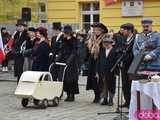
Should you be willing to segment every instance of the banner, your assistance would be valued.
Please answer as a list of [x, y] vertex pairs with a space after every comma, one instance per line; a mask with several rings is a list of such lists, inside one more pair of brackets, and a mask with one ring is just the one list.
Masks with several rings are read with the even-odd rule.
[[105, 4], [106, 5], [110, 5], [118, 1], [116, 0], [104, 0]]
[[5, 56], [4, 51], [2, 38], [1, 33], [0, 34], [0, 64], [5, 58]]

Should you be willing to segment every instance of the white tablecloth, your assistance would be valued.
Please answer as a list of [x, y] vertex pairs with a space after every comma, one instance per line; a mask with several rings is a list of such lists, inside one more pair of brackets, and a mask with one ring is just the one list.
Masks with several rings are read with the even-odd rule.
[[152, 108], [152, 100], [153, 98], [153, 102], [157, 108], [158, 109], [160, 109], [160, 82], [153, 82], [141, 83], [138, 81], [132, 81], [131, 94], [131, 99], [129, 111], [129, 120], [136, 120], [135, 114], [137, 110], [137, 91], [140, 91], [140, 101], [141, 107], [140, 105], [141, 110], [146, 110], [144, 109], [151, 110]]

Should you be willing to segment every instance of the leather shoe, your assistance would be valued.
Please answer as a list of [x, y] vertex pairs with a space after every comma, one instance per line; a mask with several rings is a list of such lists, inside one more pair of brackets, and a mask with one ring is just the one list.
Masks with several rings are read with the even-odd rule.
[[113, 104], [113, 99], [109, 99], [108, 106], [113, 106], [114, 102]]
[[102, 98], [100, 101], [100, 105], [108, 105], [108, 101], [107, 98]]

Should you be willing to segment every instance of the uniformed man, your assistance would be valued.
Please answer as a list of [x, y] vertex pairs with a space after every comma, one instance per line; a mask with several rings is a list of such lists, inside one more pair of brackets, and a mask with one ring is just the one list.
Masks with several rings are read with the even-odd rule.
[[136, 55], [140, 53], [141, 49], [142, 50], [146, 51], [144, 53], [144, 57], [143, 61], [140, 66], [140, 69], [152, 71], [160, 71], [160, 33], [152, 31], [152, 24], [153, 22], [151, 18], [143, 18], [141, 22], [143, 28], [143, 32], [142, 32], [138, 34], [137, 34], [133, 48], [133, 52], [135, 57], [136, 57]]

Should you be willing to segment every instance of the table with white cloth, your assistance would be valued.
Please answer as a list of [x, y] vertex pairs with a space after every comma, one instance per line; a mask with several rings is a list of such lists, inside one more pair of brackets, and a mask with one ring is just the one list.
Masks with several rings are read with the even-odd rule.
[[136, 112], [140, 110], [140, 111], [143, 110], [152, 110], [150, 111], [156, 110], [160, 110], [160, 82], [147, 82], [143, 83], [138, 81], [132, 81], [131, 94], [131, 99], [129, 111], [129, 120], [137, 120], [136, 116]]

